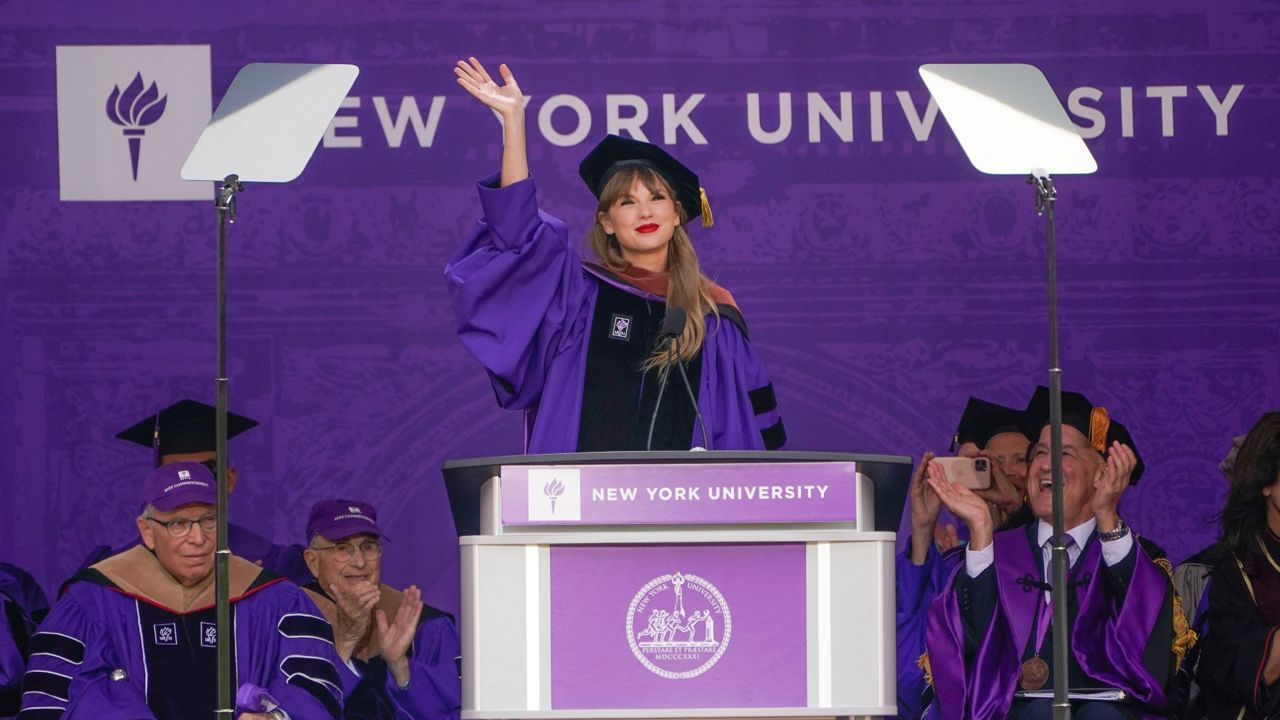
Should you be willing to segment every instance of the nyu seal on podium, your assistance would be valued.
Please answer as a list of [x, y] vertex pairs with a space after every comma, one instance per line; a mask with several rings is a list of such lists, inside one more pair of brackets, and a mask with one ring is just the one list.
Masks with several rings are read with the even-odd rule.
[[677, 680], [690, 679], [707, 671], [719, 661], [728, 648], [732, 630], [732, 619], [727, 601], [715, 586], [701, 577], [677, 572], [654, 578], [637, 592], [628, 607], [626, 629], [629, 645], [636, 658], [650, 671], [664, 678]]

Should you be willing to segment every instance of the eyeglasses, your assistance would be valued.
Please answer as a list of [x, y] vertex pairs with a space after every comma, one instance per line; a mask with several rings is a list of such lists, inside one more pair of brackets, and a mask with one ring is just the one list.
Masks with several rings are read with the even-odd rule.
[[199, 524], [204, 533], [211, 534], [217, 530], [217, 515], [209, 514], [194, 520], [188, 519], [180, 519], [165, 521], [150, 517], [146, 517], [145, 519], [163, 526], [171, 537], [178, 538], [188, 536], [194, 524]]
[[383, 552], [383, 547], [378, 541], [368, 540], [356, 545], [349, 542], [344, 542], [329, 546], [316, 547], [312, 549], [319, 551], [332, 551], [334, 560], [341, 563], [348, 563], [353, 559], [357, 548], [365, 560], [374, 560], [380, 558]]

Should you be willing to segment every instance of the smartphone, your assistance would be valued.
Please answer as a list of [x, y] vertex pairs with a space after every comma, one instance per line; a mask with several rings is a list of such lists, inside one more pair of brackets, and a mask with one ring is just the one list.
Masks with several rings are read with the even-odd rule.
[[949, 480], [971, 489], [987, 489], [991, 487], [990, 463], [988, 458], [982, 457], [976, 458], [954, 457], [935, 457], [934, 460], [943, 465]]

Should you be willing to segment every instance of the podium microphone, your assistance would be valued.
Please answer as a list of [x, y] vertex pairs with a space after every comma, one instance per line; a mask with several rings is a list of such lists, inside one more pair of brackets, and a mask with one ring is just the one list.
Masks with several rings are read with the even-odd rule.
[[[687, 313], [683, 308], [673, 307], [668, 310], [659, 333], [659, 342], [668, 341], [671, 346], [671, 353], [674, 357], [674, 362], [679, 371], [688, 396], [693, 407], [703, 440], [703, 449], [711, 449], [707, 428], [699, 409], [697, 400], [690, 383], [683, 363], [679, 357], [679, 340], [687, 320]], [[664, 391], [670, 375], [669, 363], [660, 385], [659, 391], [651, 419], [645, 450], [651, 449], [652, 438]]]
[[[665, 343], [671, 347], [667, 352], [678, 352], [678, 339], [682, 332], [687, 320], [687, 313], [683, 308], [677, 307], [668, 308], [657, 338], [659, 345]], [[646, 451], [651, 449], [652, 442], [656, 421], [670, 373], [669, 363], [667, 367], [663, 372], [659, 390], [651, 417], [646, 443]]]

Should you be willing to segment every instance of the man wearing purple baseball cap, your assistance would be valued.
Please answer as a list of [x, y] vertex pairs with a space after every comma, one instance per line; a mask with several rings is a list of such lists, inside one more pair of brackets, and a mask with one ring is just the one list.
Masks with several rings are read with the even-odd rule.
[[350, 657], [362, 675], [361, 683], [348, 695], [343, 714], [347, 720], [399, 719], [457, 719], [460, 713], [461, 695], [459, 671], [460, 639], [450, 615], [424, 604], [420, 590], [412, 584], [401, 593], [380, 581], [384, 534], [378, 525], [376, 509], [366, 502], [336, 499], [315, 503], [307, 524], [308, 547], [303, 556], [315, 579], [304, 587], [335, 628], [335, 647], [341, 656]]
[[[157, 467], [175, 462], [197, 462], [216, 472], [215, 407], [195, 400], [184, 399], [146, 416], [118, 433], [115, 437], [151, 450], [153, 465]], [[301, 557], [302, 547], [278, 545], [248, 528], [233, 522], [228, 524], [228, 545], [234, 553], [300, 585], [311, 577]], [[139, 542], [136, 537], [122, 547], [97, 545], [80, 565], [83, 569], [105, 558], [127, 550]], [[258, 421], [230, 411], [227, 416], [229, 440], [258, 426]], [[228, 468], [228, 493], [234, 492], [238, 479], [238, 469], [233, 465]]]
[[[75, 718], [78, 712], [103, 717], [210, 718], [216, 706], [217, 629], [214, 602], [214, 559], [217, 529], [215, 476], [199, 462], [175, 462], [155, 468], [144, 481], [137, 524], [141, 544], [82, 570], [65, 585], [65, 593], [31, 639], [32, 656], [24, 678], [23, 715]], [[273, 709], [292, 718], [338, 718], [347, 693], [359, 679], [335, 652], [332, 629], [302, 589], [244, 559], [232, 555], [229, 568], [235, 674], [239, 719], [265, 719]]]

